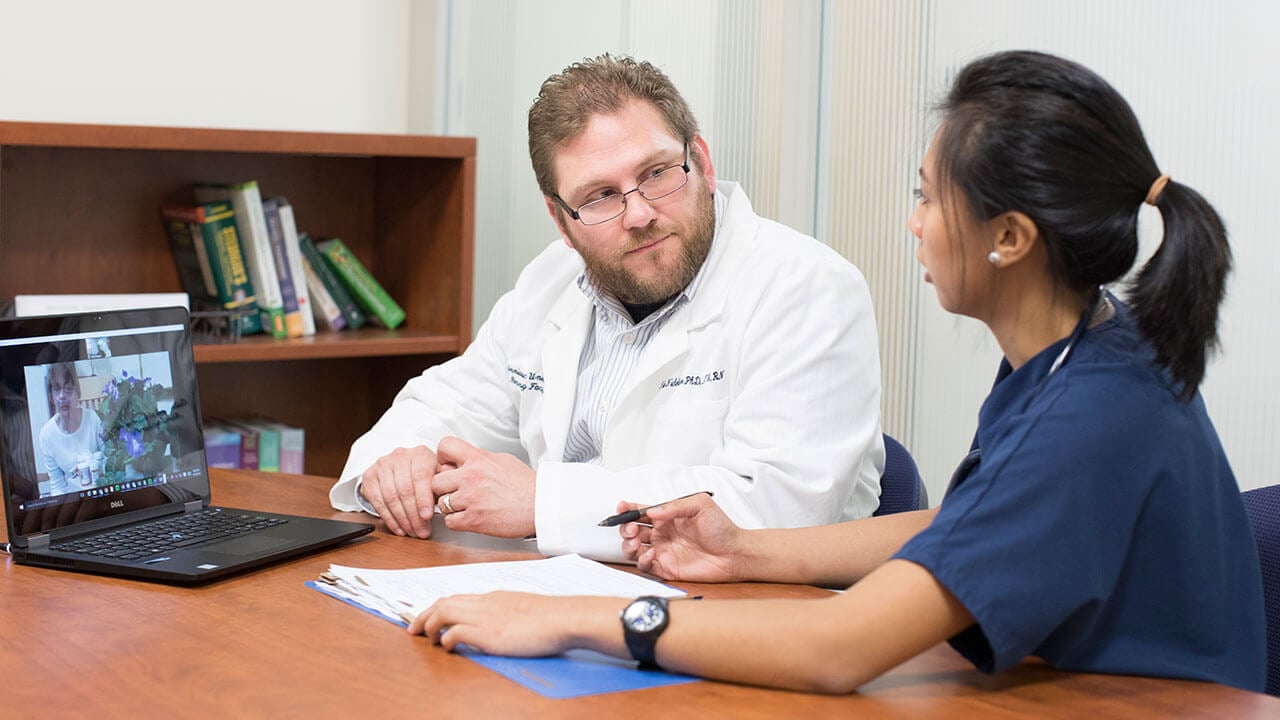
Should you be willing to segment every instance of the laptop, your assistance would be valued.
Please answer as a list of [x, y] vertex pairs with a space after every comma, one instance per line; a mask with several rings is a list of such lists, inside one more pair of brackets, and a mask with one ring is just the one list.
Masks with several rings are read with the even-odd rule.
[[212, 504], [188, 314], [184, 307], [170, 307], [0, 319], [0, 476], [11, 555], [21, 564], [174, 583], [201, 583], [347, 541], [372, 531], [371, 524], [224, 508]]

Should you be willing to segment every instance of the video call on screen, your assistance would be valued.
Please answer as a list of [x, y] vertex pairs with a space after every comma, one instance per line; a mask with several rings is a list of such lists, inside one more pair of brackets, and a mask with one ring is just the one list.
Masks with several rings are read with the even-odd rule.
[[[6, 354], [4, 376], [6, 443], [5, 469], [12, 513], [51, 512], [53, 506], [77, 503], [77, 519], [125, 512], [186, 497], [200, 497], [207, 488], [192, 362], [181, 325], [145, 329], [78, 333], [75, 339], [61, 338], [1, 348]], [[22, 427], [22, 439], [9, 430]]]

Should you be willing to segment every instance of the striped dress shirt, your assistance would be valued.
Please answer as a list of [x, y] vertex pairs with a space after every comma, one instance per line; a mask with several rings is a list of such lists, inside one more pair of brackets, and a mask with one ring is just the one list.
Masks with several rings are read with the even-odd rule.
[[[585, 270], [578, 278], [578, 286], [593, 303], [592, 327], [585, 341], [580, 358], [574, 408], [565, 446], [564, 461], [598, 464], [601, 460], [602, 443], [609, 418], [647, 346], [673, 314], [690, 301], [701, 282], [705, 269], [705, 263], [687, 287], [657, 310], [637, 323], [618, 299], [596, 284], [591, 273]], [[717, 191], [714, 195], [717, 235], [727, 200], [723, 194]]]

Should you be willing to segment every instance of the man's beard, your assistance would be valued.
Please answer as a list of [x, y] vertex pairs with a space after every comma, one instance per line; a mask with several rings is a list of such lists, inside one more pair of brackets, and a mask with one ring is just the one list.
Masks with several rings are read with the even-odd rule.
[[[715, 231], [715, 205], [713, 197], [704, 183], [686, 189], [699, 192], [688, 227], [665, 227], [653, 224], [630, 231], [631, 242], [612, 257], [604, 257], [602, 253], [584, 251], [584, 247], [590, 250], [590, 242], [580, 242], [570, 234], [570, 239], [582, 258], [595, 283], [622, 302], [637, 305], [651, 304], [667, 300], [687, 287], [708, 257]], [[682, 241], [674, 265], [669, 273], [648, 278], [638, 277], [624, 267], [623, 258], [627, 252], [643, 246], [655, 239], [673, 233]], [[656, 257], [649, 260], [657, 263]]]

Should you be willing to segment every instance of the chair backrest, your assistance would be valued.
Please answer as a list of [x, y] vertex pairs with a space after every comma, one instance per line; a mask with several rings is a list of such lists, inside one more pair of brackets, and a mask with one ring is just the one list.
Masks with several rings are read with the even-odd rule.
[[1267, 634], [1267, 651], [1268, 661], [1266, 690], [1268, 694], [1280, 696], [1280, 484], [1242, 492], [1242, 497], [1257, 546], [1263, 584]]
[[880, 505], [873, 515], [878, 516], [927, 508], [928, 504], [926, 491], [914, 460], [904, 446], [889, 435], [884, 434], [883, 439], [886, 453], [884, 470], [881, 479]]

